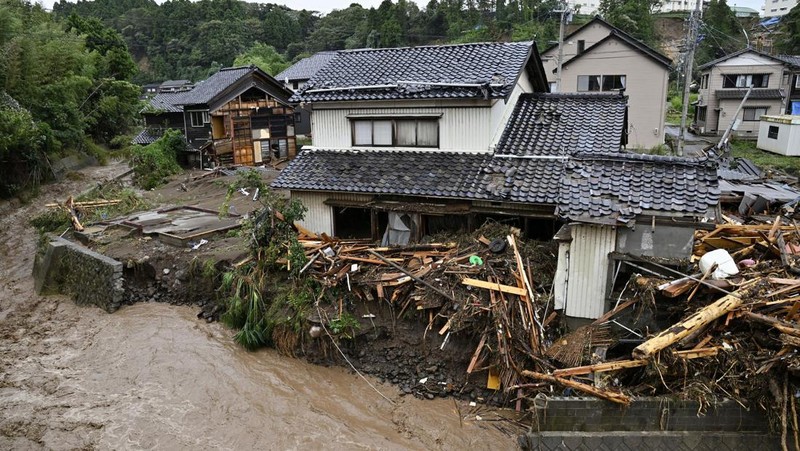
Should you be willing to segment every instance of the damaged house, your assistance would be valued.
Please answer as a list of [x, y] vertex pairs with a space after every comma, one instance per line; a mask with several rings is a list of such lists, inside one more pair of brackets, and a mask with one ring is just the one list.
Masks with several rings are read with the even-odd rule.
[[718, 218], [720, 194], [716, 162], [712, 160], [646, 155], [597, 152], [574, 154], [567, 163], [558, 196], [558, 215], [568, 223], [554, 237], [559, 243], [559, 261], [554, 283], [555, 309], [563, 309], [568, 317], [596, 319], [612, 307], [607, 301], [623, 264], [641, 272], [649, 256], [664, 262], [686, 262], [692, 254], [695, 231], [701, 221]]
[[294, 111], [288, 100], [291, 92], [272, 77], [254, 66], [225, 68], [187, 90], [176, 92], [162, 92], [151, 99], [143, 111], [146, 127], [133, 141], [137, 144], [146, 145], [158, 139], [165, 129], [173, 128], [183, 131], [188, 145], [184, 163], [188, 165], [201, 166], [211, 161], [217, 164], [256, 165], [274, 158], [280, 159], [291, 158], [296, 154]]
[[315, 232], [343, 237], [379, 239], [386, 236], [389, 243], [402, 242], [444, 230], [471, 230], [490, 218], [511, 220], [529, 235], [549, 239], [554, 232], [557, 191], [565, 159], [575, 150], [618, 152], [624, 141], [626, 98], [618, 94], [546, 94], [547, 84], [534, 43], [526, 42], [469, 44], [340, 52], [291, 99], [307, 103], [314, 109], [313, 146], [305, 148], [272, 185], [285, 190], [308, 207], [304, 226]]
[[272, 187], [286, 189], [309, 209], [302, 226], [312, 231], [340, 237], [381, 239], [384, 244], [404, 244], [441, 231], [473, 230], [490, 218], [517, 225], [528, 236], [544, 240], [554, 236], [560, 218], [572, 224], [557, 235], [562, 241], [557, 296], [570, 317], [597, 318], [606, 310], [615, 252], [688, 258], [693, 227], [702, 218], [713, 217], [719, 196], [715, 164], [693, 160], [639, 155], [625, 152], [627, 121], [627, 97], [619, 93], [549, 93], [540, 61], [533, 43], [497, 43], [341, 52], [292, 99], [309, 103], [314, 109], [313, 147], [306, 147], [274, 181]]

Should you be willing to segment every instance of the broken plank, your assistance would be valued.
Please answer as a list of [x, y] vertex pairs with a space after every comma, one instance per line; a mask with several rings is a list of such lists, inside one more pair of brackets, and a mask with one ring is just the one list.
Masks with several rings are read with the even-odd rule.
[[461, 281], [465, 285], [478, 287], [495, 291], [498, 291], [519, 296], [527, 296], [527, 289], [502, 284], [489, 282], [477, 279], [466, 278]]
[[486, 341], [486, 333], [481, 338], [477, 347], [472, 357], [469, 365], [467, 369], [467, 374], [471, 374], [474, 370], [475, 366], [477, 365], [478, 359], [480, 355]]

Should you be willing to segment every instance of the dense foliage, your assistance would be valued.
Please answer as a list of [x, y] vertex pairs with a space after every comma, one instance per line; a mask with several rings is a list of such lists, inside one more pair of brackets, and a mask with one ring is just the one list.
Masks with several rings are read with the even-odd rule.
[[0, 196], [8, 196], [27, 186], [34, 185], [48, 176], [49, 159], [54, 153], [83, 149], [89, 137], [100, 143], [107, 143], [130, 127], [136, 119], [139, 88], [128, 81], [136, 70], [121, 35], [98, 20], [86, 20], [74, 17], [61, 23], [39, 6], [23, 0], [0, 0]]
[[134, 172], [133, 181], [143, 189], [151, 189], [163, 184], [168, 176], [178, 173], [180, 169], [177, 160], [178, 153], [186, 147], [183, 135], [179, 130], [166, 130], [163, 136], [153, 143], [146, 146], [133, 148], [131, 162]]
[[777, 43], [777, 48], [779, 52], [783, 54], [796, 55], [800, 54], [800, 3], [798, 3], [789, 13], [782, 18], [780, 25], [780, 38]]

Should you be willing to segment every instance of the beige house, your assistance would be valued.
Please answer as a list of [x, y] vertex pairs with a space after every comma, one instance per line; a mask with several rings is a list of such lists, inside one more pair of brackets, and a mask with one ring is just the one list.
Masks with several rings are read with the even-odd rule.
[[589, 22], [564, 38], [561, 84], [557, 88], [558, 46], [554, 46], [541, 53], [551, 92], [594, 92], [623, 90], [629, 98], [628, 148], [649, 148], [663, 144], [668, 82], [671, 60], [663, 55], [598, 17]]
[[[738, 136], [758, 136], [760, 116], [765, 115], [777, 115], [787, 112], [795, 78], [791, 74], [800, 69], [785, 58], [774, 57], [752, 49], [745, 49], [700, 66], [700, 85], [699, 96], [695, 110], [694, 127], [700, 134], [722, 135], [728, 127], [738, 119], [740, 123], [736, 131]], [[753, 89], [737, 118], [734, 116], [750, 85]]]

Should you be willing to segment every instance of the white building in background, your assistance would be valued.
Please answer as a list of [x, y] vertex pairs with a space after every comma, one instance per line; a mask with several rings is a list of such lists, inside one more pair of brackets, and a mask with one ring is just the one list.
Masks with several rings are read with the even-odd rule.
[[798, 0], [765, 0], [763, 8], [763, 17], [769, 18], [770, 17], [775, 17], [782, 16], [786, 14], [793, 8], [798, 4]]

